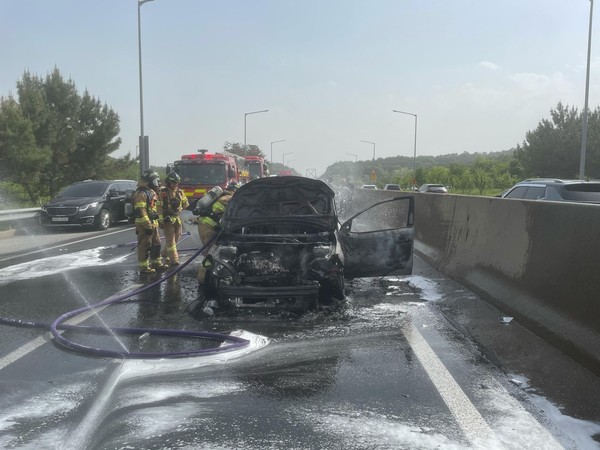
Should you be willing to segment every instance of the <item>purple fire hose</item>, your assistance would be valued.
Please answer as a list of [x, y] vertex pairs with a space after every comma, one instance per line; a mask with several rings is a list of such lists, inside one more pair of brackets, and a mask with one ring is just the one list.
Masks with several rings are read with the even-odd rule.
[[[144, 328], [108, 328], [92, 326], [70, 325], [64, 324], [67, 320], [87, 311], [124, 301], [156, 286], [183, 269], [217, 238], [217, 234], [192, 254], [189, 259], [172, 271], [165, 274], [153, 282], [128, 293], [68, 312], [55, 319], [50, 325], [13, 319], [0, 318], [0, 322], [8, 325], [39, 328], [49, 328], [57, 344], [68, 349], [97, 356], [130, 359], [153, 359], [180, 358], [214, 354], [247, 347], [251, 342], [246, 339], [232, 335], [203, 331]], [[150, 335], [179, 337], [186, 338], [198, 338], [225, 342], [229, 343], [212, 348], [205, 348], [192, 350], [169, 352], [135, 352], [111, 350], [79, 344], [64, 337], [59, 330], [73, 331], [80, 333], [85, 333], [127, 335], [141, 335], [146, 333]]]

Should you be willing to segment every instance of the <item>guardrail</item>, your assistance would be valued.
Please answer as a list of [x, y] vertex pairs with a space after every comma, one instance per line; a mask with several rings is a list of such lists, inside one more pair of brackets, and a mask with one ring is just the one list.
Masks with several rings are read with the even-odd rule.
[[37, 218], [41, 210], [39, 207], [37, 208], [28, 208], [8, 210], [0, 210], [0, 225], [4, 225], [6, 226], [24, 224], [29, 223], [33, 223]]

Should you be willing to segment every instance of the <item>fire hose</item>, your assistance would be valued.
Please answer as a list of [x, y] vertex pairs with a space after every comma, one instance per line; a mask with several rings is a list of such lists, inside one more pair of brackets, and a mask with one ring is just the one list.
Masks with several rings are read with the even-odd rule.
[[[0, 318], [0, 322], [7, 325], [34, 328], [49, 329], [57, 345], [76, 352], [102, 357], [108, 357], [124, 359], [150, 359], [181, 358], [213, 354], [240, 349], [248, 346], [251, 341], [232, 335], [205, 331], [146, 328], [117, 328], [79, 325], [70, 325], [63, 323], [83, 313], [107, 306], [125, 302], [132, 297], [153, 288], [181, 271], [197, 257], [217, 238], [217, 234], [198, 249], [183, 263], [152, 282], [139, 288], [121, 295], [104, 300], [98, 303], [73, 310], [61, 315], [50, 324], [7, 318]], [[222, 342], [220, 346], [181, 351], [165, 352], [138, 352], [114, 350], [80, 344], [65, 337], [61, 331], [92, 334], [137, 335], [141, 336], [145, 334], [160, 336], [203, 339]]]

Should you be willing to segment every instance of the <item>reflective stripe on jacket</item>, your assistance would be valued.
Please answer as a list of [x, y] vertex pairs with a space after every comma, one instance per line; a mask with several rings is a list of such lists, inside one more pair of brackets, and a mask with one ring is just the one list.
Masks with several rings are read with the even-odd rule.
[[155, 192], [151, 189], [145, 186], [138, 186], [133, 196], [133, 202], [134, 210], [136, 213], [135, 223], [138, 224], [143, 225], [147, 228], [150, 228], [154, 222], [149, 216], [152, 213], [157, 213], [157, 206], [156, 204], [158, 199]]
[[[162, 221], [164, 217], [171, 216], [174, 220], [174, 222], [181, 222], [179, 216], [182, 210], [187, 209], [189, 205], [189, 201], [182, 190], [178, 188], [176, 189], [172, 189], [166, 186], [159, 191], [159, 221]], [[177, 201], [179, 205], [177, 208], [173, 208], [173, 201]]]

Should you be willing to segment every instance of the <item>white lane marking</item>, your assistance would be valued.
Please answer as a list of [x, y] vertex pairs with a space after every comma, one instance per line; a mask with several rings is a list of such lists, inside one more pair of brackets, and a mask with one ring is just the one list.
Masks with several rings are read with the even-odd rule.
[[51, 333], [48, 332], [43, 335], [36, 338], [30, 341], [16, 350], [8, 354], [4, 357], [0, 359], [0, 371], [4, 368], [24, 356], [51, 340], [52, 336]]
[[403, 331], [409, 344], [433, 383], [469, 441], [477, 448], [489, 448], [489, 444], [494, 442], [496, 447], [498, 442], [494, 433], [487, 423], [459, 386], [452, 376], [420, 333], [413, 324], [407, 324]]
[[[51, 247], [46, 247], [35, 250], [25, 253], [21, 253], [17, 255], [1, 259], [0, 258], [0, 262], [2, 262], [17, 258], [51, 250], [62, 247], [64, 247], [84, 242], [98, 238], [108, 236], [126, 231], [132, 231], [128, 228], [123, 230], [118, 230], [111, 232], [93, 236], [88, 238], [82, 239], [75, 241], [64, 243], [59, 244]], [[30, 238], [36, 238], [33, 234]]]
[[[10, 353], [0, 359], [0, 371], [4, 368], [35, 350], [51, 340], [53, 335], [49, 332], [47, 332], [42, 335], [32, 340]], [[99, 308], [85, 312], [66, 321], [65, 323], [71, 325], [76, 325], [88, 319], [108, 306], [108, 304]], [[123, 294], [126, 292], [132, 291], [142, 286], [142, 284], [134, 284], [129, 288], [118, 293], [108, 298], [114, 298]]]

